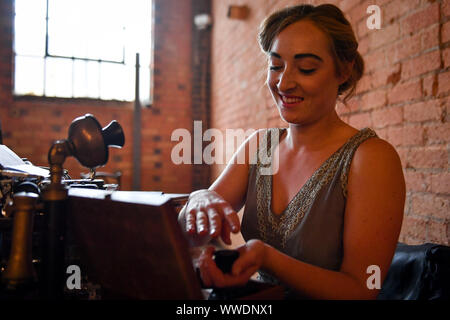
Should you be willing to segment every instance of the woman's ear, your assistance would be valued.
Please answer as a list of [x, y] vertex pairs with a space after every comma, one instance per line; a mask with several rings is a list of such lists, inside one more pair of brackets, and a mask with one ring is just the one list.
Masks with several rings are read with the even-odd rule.
[[352, 62], [348, 62], [343, 64], [341, 73], [338, 78], [339, 80], [339, 85], [341, 85], [347, 81], [351, 75], [352, 71], [353, 71], [354, 61], [354, 59]]

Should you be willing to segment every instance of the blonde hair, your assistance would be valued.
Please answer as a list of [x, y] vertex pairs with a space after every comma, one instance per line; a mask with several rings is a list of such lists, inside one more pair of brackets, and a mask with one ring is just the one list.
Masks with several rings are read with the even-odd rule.
[[280, 32], [288, 26], [301, 20], [308, 20], [314, 23], [317, 27], [323, 31], [330, 40], [330, 50], [334, 60], [337, 74], [340, 75], [348, 64], [353, 62], [353, 67], [347, 80], [338, 87], [338, 95], [347, 92], [343, 100], [344, 104], [355, 92], [357, 83], [361, 78], [364, 72], [364, 61], [357, 49], [358, 45], [356, 38], [351, 25], [339, 8], [331, 4], [324, 4], [319, 6], [307, 5], [300, 5], [284, 8], [268, 16], [261, 24], [258, 40], [261, 48], [265, 53], [269, 53], [275, 38]]

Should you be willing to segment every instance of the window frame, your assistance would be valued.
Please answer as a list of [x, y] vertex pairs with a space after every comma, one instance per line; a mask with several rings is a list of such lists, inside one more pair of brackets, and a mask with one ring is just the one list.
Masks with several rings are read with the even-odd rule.
[[[45, 0], [46, 5], [45, 14], [45, 48], [44, 55], [40, 56], [29, 54], [17, 54], [15, 47], [15, 32], [16, 8], [15, 10], [16, 1], [14, 0], [13, 15], [14, 32], [13, 41], [13, 57], [12, 80], [12, 95], [14, 100], [44, 101], [73, 102], [94, 102], [99, 105], [112, 103], [118, 105], [128, 105], [134, 102], [136, 98], [135, 93], [136, 84], [134, 85], [133, 96], [132, 100], [110, 99], [102, 99], [100, 91], [97, 97], [81, 96], [74, 96], [73, 65], [75, 61], [97, 62], [100, 70], [102, 63], [106, 63], [117, 64], [125, 66], [126, 62], [125, 55], [126, 47], [122, 45], [122, 57], [121, 61], [104, 59], [96, 59], [84, 57], [68, 56], [51, 54], [49, 51], [49, 0]], [[42, 59], [44, 66], [43, 77], [42, 82], [43, 86], [42, 95], [38, 94], [25, 94], [17, 93], [15, 89], [16, 71], [15, 61], [17, 56], [22, 57], [37, 58]], [[72, 79], [71, 83], [72, 93], [72, 97], [56, 96], [46, 95], [46, 74], [47, 68], [46, 66], [48, 58], [54, 58], [72, 60]], [[149, 101], [145, 102], [149, 107], [152, 103], [153, 73], [150, 65], [146, 68], [139, 64], [139, 75], [144, 70], [148, 70], [149, 74]], [[150, 17], [151, 24], [151, 42], [154, 42], [153, 32], [154, 28], [153, 23], [153, 16], [154, 9], [152, 8]], [[135, 72], [132, 79], [135, 80], [136, 72], [136, 64], [133, 63]], [[150, 56], [150, 61], [154, 53], [151, 49]], [[150, 49], [153, 48], [153, 43], [150, 43]], [[152, 0], [152, 7], [155, 5], [153, 0]], [[99, 78], [101, 73], [99, 70]]]

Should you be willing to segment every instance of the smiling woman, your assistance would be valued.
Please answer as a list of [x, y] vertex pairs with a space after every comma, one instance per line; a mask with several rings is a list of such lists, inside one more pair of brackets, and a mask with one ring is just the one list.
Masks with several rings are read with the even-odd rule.
[[[276, 36], [284, 29], [296, 21], [304, 20], [313, 22], [315, 27], [324, 32], [321, 34], [327, 38], [326, 45], [335, 65], [337, 75], [348, 72], [348, 64], [352, 63], [353, 67], [345, 82], [340, 84], [338, 93], [341, 94], [348, 90], [347, 94], [344, 98], [344, 102], [350, 98], [356, 88], [356, 84], [364, 72], [364, 62], [361, 56], [357, 50], [358, 46], [354, 33], [350, 24], [339, 9], [332, 5], [322, 5], [313, 10], [314, 6], [305, 5], [300, 7], [289, 7], [280, 12], [280, 14], [271, 16], [266, 19], [261, 27], [261, 31], [259, 35], [260, 46], [263, 51], [269, 54]], [[306, 35], [308, 30], [303, 30], [302, 34]]]
[[339, 85], [346, 81], [347, 75], [337, 73], [327, 37], [312, 21], [304, 20], [288, 25], [274, 40], [268, 53], [269, 57], [269, 69], [267, 82], [273, 98], [277, 103], [281, 117], [288, 123], [294, 122], [299, 124], [308, 121], [312, 121], [326, 114], [335, 117], [330, 109], [334, 109]]
[[[258, 131], [247, 139], [235, 155], [246, 159], [245, 163], [238, 164], [231, 162], [208, 190], [199, 190], [191, 194], [187, 204], [180, 214], [179, 221], [193, 243], [201, 244], [220, 236], [226, 244], [230, 244], [230, 233], [241, 231], [246, 243], [238, 248], [240, 255], [233, 265], [231, 274], [224, 274], [213, 262], [214, 247], [207, 247], [198, 263], [203, 282], [208, 286], [223, 287], [244, 284], [256, 270], [262, 280], [285, 285], [287, 296], [323, 299], [372, 299], [377, 297], [379, 286], [370, 285], [368, 270], [380, 270], [373, 277], [380, 277], [373, 283], [381, 283], [386, 275], [396, 247], [402, 221], [405, 197], [405, 184], [400, 160], [394, 148], [369, 128], [357, 130], [340, 119], [335, 109], [338, 96], [345, 94], [344, 100], [349, 99], [364, 70], [364, 63], [357, 49], [358, 45], [351, 26], [339, 8], [333, 5], [298, 5], [273, 13], [263, 22], [259, 38], [261, 47], [268, 57], [267, 84], [282, 119], [288, 124], [288, 128], [273, 128]], [[259, 150], [268, 151], [272, 167], [279, 168], [270, 175], [261, 175], [262, 162], [253, 163], [250, 146], [256, 141]], [[236, 213], [245, 205], [241, 225]]]

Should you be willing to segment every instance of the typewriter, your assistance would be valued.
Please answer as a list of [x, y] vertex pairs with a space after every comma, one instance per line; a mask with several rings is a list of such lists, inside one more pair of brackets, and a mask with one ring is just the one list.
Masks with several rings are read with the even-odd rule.
[[[67, 139], [55, 141], [48, 153], [49, 167], [36, 166], [26, 159], [20, 157], [5, 145], [0, 144], [0, 268], [1, 273], [0, 298], [34, 299], [47, 298], [61, 298], [70, 296], [61, 285], [63, 277], [64, 267], [79, 259], [70, 240], [70, 233], [66, 229], [66, 205], [70, 188], [103, 190], [109, 192], [119, 189], [119, 184], [107, 183], [96, 175], [96, 168], [105, 165], [108, 159], [108, 147], [120, 148], [124, 145], [125, 139], [122, 128], [115, 119], [103, 129], [93, 115], [87, 114], [74, 120], [71, 124]], [[73, 156], [84, 166], [90, 169], [89, 177], [73, 180], [63, 167], [64, 159], [69, 156]], [[83, 290], [78, 290], [76, 296], [95, 298], [96, 285], [84, 281], [88, 286]]]

